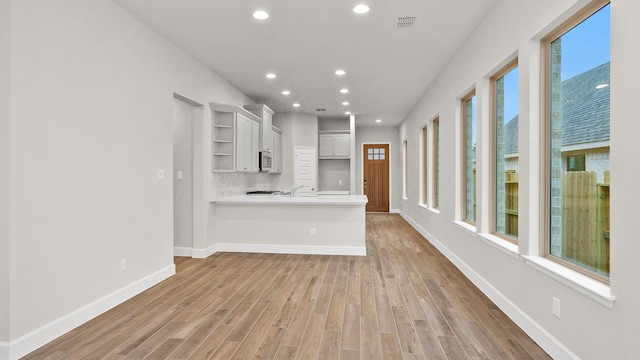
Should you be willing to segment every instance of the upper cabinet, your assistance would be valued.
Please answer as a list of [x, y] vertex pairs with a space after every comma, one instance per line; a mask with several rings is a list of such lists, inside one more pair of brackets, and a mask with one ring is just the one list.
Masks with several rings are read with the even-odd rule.
[[210, 103], [212, 115], [212, 172], [259, 172], [259, 166], [258, 162], [260, 147], [260, 118], [248, 111], [240, 107], [230, 105]]
[[245, 105], [244, 108], [257, 116], [262, 120], [260, 124], [260, 151], [264, 151], [273, 152], [272, 122], [272, 118], [274, 113], [269, 107], [263, 104], [256, 105]]
[[319, 151], [319, 158], [332, 159], [346, 159], [350, 158], [350, 134], [347, 132], [320, 132], [318, 141]]
[[276, 127], [272, 127], [273, 150], [272, 155], [272, 167], [270, 173], [276, 174], [280, 174], [282, 171], [283, 158], [282, 145], [282, 131]]
[[259, 150], [259, 123], [241, 114], [237, 114], [236, 125], [237, 123], [236, 138], [236, 171], [241, 172], [258, 172], [259, 170], [258, 158]]

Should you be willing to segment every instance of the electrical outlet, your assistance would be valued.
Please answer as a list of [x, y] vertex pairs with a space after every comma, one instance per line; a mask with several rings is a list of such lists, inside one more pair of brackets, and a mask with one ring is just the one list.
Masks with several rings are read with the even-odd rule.
[[343, 181], [341, 180], [339, 180], [338, 182], [338, 186], [339, 184], [340, 186], [343, 185]]
[[165, 176], [164, 170], [161, 170], [161, 169], [157, 171], [157, 180], [159, 181], [163, 181]]
[[316, 234], [316, 228], [312, 227], [311, 229], [310, 227], [310, 234], [311, 236], [315, 236]]
[[552, 314], [556, 316], [558, 318], [560, 318], [560, 314], [561, 304], [560, 299], [553, 297]]
[[177, 179], [178, 180], [182, 180], [183, 178], [183, 172], [181, 171], [177, 171], [176, 175]]
[[126, 259], [121, 259], [120, 264], [120, 272], [125, 272], [127, 267]]

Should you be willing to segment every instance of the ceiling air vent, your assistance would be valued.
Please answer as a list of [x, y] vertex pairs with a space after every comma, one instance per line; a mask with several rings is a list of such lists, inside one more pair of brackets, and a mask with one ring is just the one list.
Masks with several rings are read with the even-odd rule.
[[409, 28], [413, 26], [415, 22], [416, 18], [415, 16], [406, 16], [404, 17], [398, 17], [397, 20], [397, 28]]
[[323, 112], [327, 110], [324, 108], [317, 108], [316, 111], [321, 112]]

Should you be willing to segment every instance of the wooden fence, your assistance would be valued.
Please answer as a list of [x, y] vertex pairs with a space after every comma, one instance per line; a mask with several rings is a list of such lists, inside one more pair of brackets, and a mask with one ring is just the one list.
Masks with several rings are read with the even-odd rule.
[[506, 234], [511, 235], [517, 238], [518, 234], [518, 173], [513, 170], [508, 170], [505, 174], [505, 218]]
[[562, 183], [562, 258], [570, 259], [603, 273], [609, 274], [609, 171], [605, 172], [605, 183], [597, 183], [597, 172], [580, 171], [582, 172], [563, 172]]

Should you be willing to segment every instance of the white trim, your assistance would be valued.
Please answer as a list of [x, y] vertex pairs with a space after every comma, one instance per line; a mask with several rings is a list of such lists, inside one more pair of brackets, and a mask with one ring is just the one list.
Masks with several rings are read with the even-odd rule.
[[488, 244], [510, 256], [518, 260], [520, 256], [518, 245], [502, 238], [493, 234], [483, 233], [479, 233], [479, 238]]
[[174, 247], [174, 256], [179, 257], [192, 257], [193, 249], [189, 247]]
[[[476, 286], [508, 316], [513, 321], [529, 336], [541, 346], [552, 358], [559, 359], [574, 359], [578, 360], [580, 358], [528, 315], [523, 310], [519, 308], [490, 283], [474, 270], [436, 238], [403, 212], [401, 212], [402, 217], [414, 227], [419, 232], [447, 258]], [[457, 224], [460, 222], [453, 222]]]
[[206, 258], [214, 254], [218, 251], [217, 248], [216, 244], [213, 245], [205, 249], [192, 249], [191, 257], [196, 258]]
[[473, 225], [464, 221], [454, 221], [452, 222], [460, 228], [470, 233], [471, 234], [476, 235], [477, 233], [476, 226]]
[[340, 246], [321, 246], [299, 245], [258, 244], [217, 243], [216, 248], [218, 252], [243, 252], [266, 253], [289, 254], [304, 254], [327, 255], [338, 255], [361, 256], [366, 256], [366, 247]]
[[12, 360], [17, 359], [33, 351], [77, 327], [159, 283], [175, 274], [175, 265], [171, 264], [108, 295], [76, 310], [64, 316], [28, 333], [9, 343], [0, 343], [0, 359], [8, 359]]
[[610, 287], [607, 285], [580, 273], [567, 267], [545, 258], [536, 256], [523, 256], [527, 264], [533, 268], [593, 300], [609, 309], [613, 309], [616, 298], [611, 294]]
[[395, 208], [397, 209], [390, 209], [390, 211], [388, 212], [393, 213], [400, 213], [401, 211], [402, 210]]
[[561, 152], [569, 152], [576, 151], [589, 150], [603, 148], [610, 147], [610, 140], [605, 140], [601, 141], [586, 143], [576, 144], [563, 146], [561, 149]]

